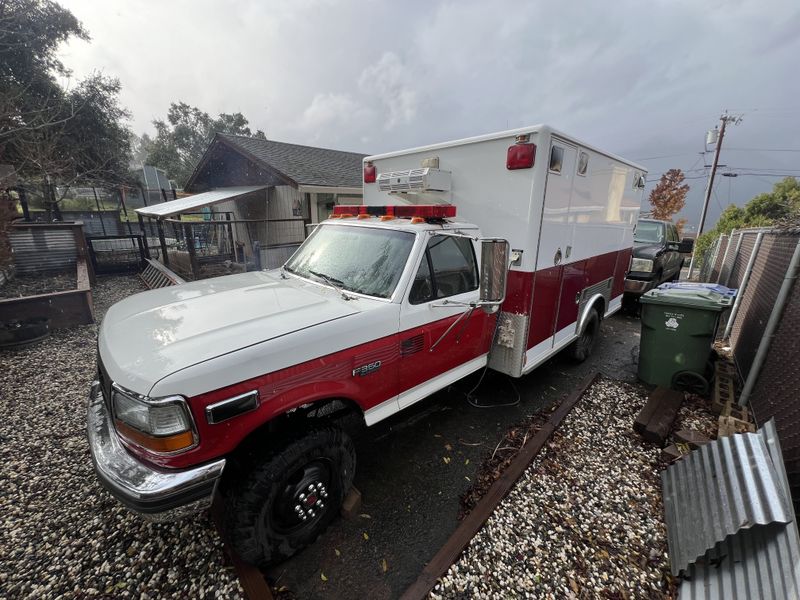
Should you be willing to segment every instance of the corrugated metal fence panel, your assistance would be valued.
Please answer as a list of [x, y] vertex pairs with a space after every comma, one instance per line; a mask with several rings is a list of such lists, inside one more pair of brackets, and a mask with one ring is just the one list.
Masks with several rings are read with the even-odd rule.
[[[717, 544], [689, 568], [686, 579], [679, 586], [679, 599], [684, 600], [748, 600], [752, 599], [777, 600], [791, 600], [800, 598], [800, 540], [795, 519], [789, 524], [774, 523], [750, 528], [742, 531]], [[787, 477], [782, 465], [783, 459], [774, 421], [769, 421], [758, 433], [765, 443], [770, 459], [776, 470], [780, 489], [784, 494], [788, 493]], [[706, 472], [707, 477], [712, 477], [714, 473]]]
[[796, 508], [800, 508], [800, 309], [800, 285], [796, 281], [780, 322], [776, 330], [763, 367], [751, 396], [751, 405], [756, 419], [760, 424], [774, 417], [780, 438], [785, 463]]
[[718, 543], [742, 529], [776, 522], [789, 524], [795, 516], [763, 437], [756, 433], [724, 437], [703, 446], [662, 472], [663, 497], [668, 536], [669, 553], [673, 575], [677, 575]]
[[756, 258], [748, 285], [743, 293], [736, 319], [731, 331], [730, 341], [735, 360], [743, 378], [747, 377], [780, 288], [797, 241], [797, 234], [774, 232], [765, 233]]
[[717, 282], [718, 280], [722, 263], [729, 241], [729, 235], [722, 235], [719, 239], [719, 246], [716, 253], [716, 257], [708, 281], [713, 282]]
[[732, 288], [739, 288], [758, 235], [758, 232], [743, 232], [740, 246], [729, 275], [727, 287]]
[[23, 228], [15, 228], [11, 230], [10, 236], [14, 263], [18, 273], [26, 273], [67, 269], [76, 265], [78, 252], [73, 231], [69, 229]]

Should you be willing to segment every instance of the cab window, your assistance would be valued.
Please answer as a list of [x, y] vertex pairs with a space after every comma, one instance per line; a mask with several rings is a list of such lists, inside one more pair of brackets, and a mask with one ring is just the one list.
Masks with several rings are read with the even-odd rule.
[[437, 235], [431, 238], [411, 288], [408, 301], [413, 305], [448, 297], [478, 289], [478, 270], [473, 247], [470, 240], [462, 237]]

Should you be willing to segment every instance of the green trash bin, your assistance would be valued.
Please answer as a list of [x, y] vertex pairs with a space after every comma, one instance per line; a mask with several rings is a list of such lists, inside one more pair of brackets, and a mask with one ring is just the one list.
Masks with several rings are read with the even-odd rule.
[[721, 313], [733, 304], [737, 291], [715, 284], [686, 283], [664, 284], [642, 296], [641, 331], [638, 376], [645, 383], [704, 394], [708, 391], [708, 382], [705, 376], [707, 364]]

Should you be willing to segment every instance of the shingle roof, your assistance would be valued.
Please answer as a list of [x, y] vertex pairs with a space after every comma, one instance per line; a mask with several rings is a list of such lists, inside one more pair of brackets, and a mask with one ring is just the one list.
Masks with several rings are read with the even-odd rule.
[[287, 176], [298, 184], [339, 187], [362, 187], [362, 159], [368, 155], [355, 153], [286, 143], [219, 133], [216, 135], [232, 146], [241, 150], [255, 159]]

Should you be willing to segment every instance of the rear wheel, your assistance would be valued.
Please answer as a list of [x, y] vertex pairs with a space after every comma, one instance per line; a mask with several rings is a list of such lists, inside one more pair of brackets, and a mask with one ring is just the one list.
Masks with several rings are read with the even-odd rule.
[[702, 375], [693, 371], [681, 371], [674, 374], [672, 380], [672, 388], [678, 390], [683, 391], [702, 396], [706, 396], [709, 390], [709, 381]]
[[581, 363], [590, 356], [599, 335], [600, 323], [600, 319], [596, 309], [592, 308], [585, 324], [582, 332], [576, 341], [572, 345], [570, 353], [573, 359]]
[[264, 566], [285, 560], [315, 540], [338, 514], [345, 495], [351, 486], [355, 470], [355, 452], [351, 439], [342, 431], [332, 426], [311, 431], [291, 441], [281, 449], [267, 453], [254, 461], [242, 478], [232, 484], [226, 498], [226, 525], [233, 545], [240, 556], [249, 563]]

